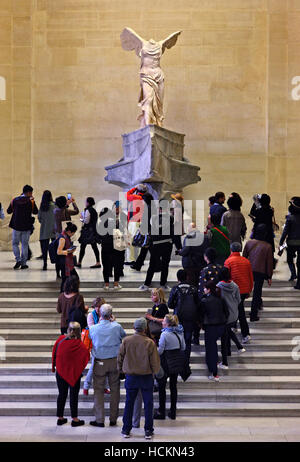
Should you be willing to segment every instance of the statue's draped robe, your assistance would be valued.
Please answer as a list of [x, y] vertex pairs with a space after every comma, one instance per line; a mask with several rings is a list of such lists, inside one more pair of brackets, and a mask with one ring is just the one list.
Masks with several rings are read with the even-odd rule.
[[[144, 118], [145, 124], [155, 124], [162, 127], [163, 118], [163, 102], [164, 80], [164, 74], [160, 67], [160, 59], [162, 55], [162, 47], [159, 43], [152, 44], [148, 42], [144, 44], [140, 54], [142, 62], [140, 74], [141, 91], [139, 101], [139, 105], [143, 112], [138, 118], [141, 122]], [[146, 65], [144, 64], [144, 60], [146, 60]], [[150, 61], [152, 65], [148, 65]]]

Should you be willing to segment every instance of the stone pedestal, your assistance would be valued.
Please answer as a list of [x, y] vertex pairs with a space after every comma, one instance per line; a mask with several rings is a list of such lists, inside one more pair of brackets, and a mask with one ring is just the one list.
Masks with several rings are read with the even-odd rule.
[[149, 190], [153, 195], [154, 199], [169, 198], [172, 193], [181, 192], [185, 186], [196, 183], [202, 179], [198, 175], [199, 167], [190, 163], [184, 156], [184, 135], [166, 129], [155, 125], [149, 125], [144, 128], [123, 135], [123, 157], [120, 161], [113, 165], [105, 167], [107, 174], [105, 180], [122, 188], [127, 190], [139, 183], [147, 183]]

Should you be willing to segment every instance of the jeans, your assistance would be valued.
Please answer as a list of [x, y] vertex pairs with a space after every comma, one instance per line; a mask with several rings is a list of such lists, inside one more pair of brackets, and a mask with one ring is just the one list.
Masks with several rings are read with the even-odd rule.
[[239, 317], [238, 317], [240, 325], [242, 336], [244, 338], [250, 334], [249, 327], [246, 317], [245, 311], [244, 304], [245, 299], [248, 297], [248, 294], [241, 294], [241, 301], [238, 308], [239, 313]]
[[[13, 251], [16, 261], [17, 262], [21, 262], [22, 267], [23, 266], [27, 264], [26, 263], [28, 259], [28, 248], [31, 231], [21, 231], [13, 230], [12, 233], [12, 245]], [[20, 250], [19, 246], [21, 242], [22, 248], [22, 253], [20, 256]]]
[[93, 374], [94, 362], [94, 358], [91, 354], [91, 364], [87, 374], [85, 378], [84, 385], [84, 389], [88, 389], [87, 390], [91, 388], [93, 379]]
[[[205, 337], [206, 360], [207, 366], [209, 371], [212, 375], [217, 376], [218, 374], [218, 370], [217, 366], [218, 362], [218, 353], [217, 340], [223, 336], [227, 336], [225, 328], [225, 325], [205, 325], [205, 332], [204, 339]], [[222, 363], [225, 359], [223, 356]], [[224, 346], [224, 339], [223, 344]], [[226, 360], [227, 362], [227, 357]]]
[[161, 262], [161, 270], [160, 285], [165, 286], [167, 282], [169, 268], [169, 264], [171, 257], [172, 250], [173, 244], [166, 242], [168, 243], [157, 244], [153, 244], [150, 248], [150, 261], [149, 266], [146, 277], [145, 284], [146, 286], [150, 286], [156, 269], [159, 263], [159, 259]]
[[177, 384], [178, 374], [171, 374], [168, 376], [166, 375], [162, 378], [157, 380], [158, 384], [159, 392], [159, 413], [164, 416], [166, 412], [166, 385], [169, 376], [170, 398], [170, 410], [172, 415], [176, 418], [177, 398]]
[[135, 400], [133, 414], [132, 426], [136, 428], [137, 428], [140, 426], [140, 422], [142, 410], [143, 399], [141, 389], [139, 389], [137, 396]]
[[64, 410], [69, 388], [70, 388], [70, 402], [71, 414], [72, 418], [78, 418], [78, 395], [79, 395], [81, 376], [76, 383], [74, 387], [71, 387], [56, 371], [56, 378], [59, 394], [57, 400], [57, 417], [64, 417]]
[[81, 263], [84, 257], [85, 253], [85, 252], [87, 245], [91, 245], [92, 248], [96, 259], [96, 263], [100, 263], [100, 256], [98, 247], [96, 242], [95, 242], [91, 244], [81, 244], [79, 258], [79, 263]]
[[263, 273], [253, 272], [254, 284], [253, 296], [252, 301], [251, 307], [250, 320], [257, 317], [258, 316], [258, 312], [262, 305], [262, 291], [265, 279], [265, 275]]
[[126, 393], [126, 400], [123, 418], [123, 432], [130, 432], [132, 428], [134, 408], [136, 398], [138, 393], [140, 389], [142, 394], [144, 404], [145, 420], [145, 425], [144, 427], [145, 431], [149, 431], [153, 432], [153, 387], [154, 383], [152, 375], [126, 375], [125, 385]]

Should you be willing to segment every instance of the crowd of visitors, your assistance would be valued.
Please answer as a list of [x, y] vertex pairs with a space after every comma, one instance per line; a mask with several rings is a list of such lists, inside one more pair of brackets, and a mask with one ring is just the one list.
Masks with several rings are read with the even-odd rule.
[[[57, 404], [57, 425], [65, 425], [64, 410], [69, 388], [72, 426], [84, 425], [83, 421], [78, 419], [78, 399], [81, 378], [87, 365], [91, 361], [83, 388], [84, 396], [93, 386], [95, 417], [89, 424], [96, 427], [105, 427], [105, 395], [110, 398], [109, 425], [115, 427], [119, 415], [120, 387], [124, 379], [126, 394], [122, 433], [125, 438], [130, 437], [132, 428], [140, 427], [142, 405], [145, 413], [145, 438], [150, 439], [154, 433], [154, 420], [176, 419], [178, 378], [187, 381], [193, 371], [190, 366], [192, 345], [200, 345], [200, 331], [204, 331], [205, 357], [209, 380], [216, 382], [220, 380], [218, 369], [230, 370], [231, 345], [235, 345], [238, 354], [245, 353], [245, 347], [251, 340], [249, 323], [259, 322], [259, 314], [263, 307], [262, 291], [265, 280], [270, 286], [276, 265], [274, 237], [278, 228], [268, 194], [255, 195], [249, 216], [253, 222], [250, 239], [245, 242], [247, 229], [245, 218], [241, 211], [243, 200], [235, 191], [227, 199], [228, 211], [225, 205], [226, 197], [222, 191], [209, 198], [209, 213], [204, 234], [190, 220], [186, 232], [183, 226], [184, 216], [184, 198], [180, 193], [174, 195], [167, 209], [161, 201], [153, 201], [146, 184], [140, 184], [127, 192], [127, 205], [115, 202], [112, 208], [105, 207], [97, 214], [94, 198], [88, 197], [81, 215], [80, 250], [78, 262], [75, 256], [74, 236], [78, 229], [70, 218], [80, 213], [73, 196], [60, 196], [54, 202], [50, 191], [44, 191], [39, 210], [33, 198], [33, 188], [27, 184], [23, 189], [23, 194], [13, 199], [7, 210], [12, 216], [9, 226], [13, 229], [12, 244], [16, 262], [14, 269], [27, 269], [29, 241], [34, 225], [34, 215], [38, 215], [40, 225], [40, 240], [44, 272], [48, 269], [48, 254], [55, 265], [57, 276], [62, 281], [56, 311], [61, 314], [61, 335], [53, 346], [52, 369], [55, 373], [59, 392]], [[114, 281], [113, 290], [121, 290], [120, 280], [124, 275], [124, 265], [128, 264], [133, 271], [140, 271], [149, 252], [150, 259], [145, 279], [139, 290], [148, 291], [154, 306], [133, 322], [134, 334], [129, 336], [113, 314], [112, 308], [99, 294], [89, 310], [80, 291], [80, 277], [74, 268], [81, 269], [87, 245], [92, 247], [96, 261], [90, 268], [103, 268], [104, 292], [110, 291], [110, 277]], [[292, 197], [279, 243], [278, 256], [286, 250], [287, 262], [291, 273], [290, 281], [296, 280], [294, 288], [300, 290], [300, 197]], [[169, 265], [174, 246], [176, 258], [182, 258], [182, 268], [177, 273], [177, 282], [171, 290], [168, 284]], [[160, 288], [152, 288], [151, 284], [155, 273], [160, 273]], [[245, 310], [245, 300], [252, 295], [251, 308], [248, 320]], [[153, 391], [158, 391], [159, 407], [154, 409]], [[170, 390], [170, 407], [167, 411], [166, 390], [168, 381]], [[220, 362], [218, 348], [219, 341], [221, 357]], [[1, 206], [1, 219], [5, 215]], [[101, 260], [98, 246], [101, 245]]]

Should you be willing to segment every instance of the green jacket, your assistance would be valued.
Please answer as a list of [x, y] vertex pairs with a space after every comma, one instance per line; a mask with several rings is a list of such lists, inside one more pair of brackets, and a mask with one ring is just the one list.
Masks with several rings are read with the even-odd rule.
[[227, 228], [224, 226], [218, 225], [210, 230], [211, 236], [211, 247], [212, 247], [216, 250], [217, 256], [222, 256], [229, 257], [230, 253], [230, 245], [229, 234]]

